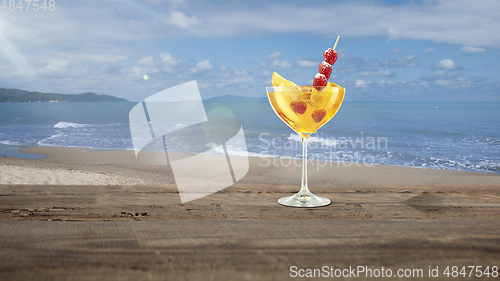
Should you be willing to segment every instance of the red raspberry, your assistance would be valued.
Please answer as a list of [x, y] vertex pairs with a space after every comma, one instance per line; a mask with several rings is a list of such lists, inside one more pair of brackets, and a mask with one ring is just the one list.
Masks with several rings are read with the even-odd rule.
[[326, 50], [323, 55], [324, 61], [328, 63], [332, 66], [333, 66], [337, 59], [337, 55], [338, 56], [336, 51], [330, 48]]
[[326, 76], [327, 80], [329, 79], [332, 72], [332, 66], [328, 63], [324, 61], [323, 61], [319, 66], [318, 72]]
[[328, 82], [327, 82], [328, 80], [325, 75], [318, 73], [317, 73], [313, 81], [313, 87], [314, 87], [319, 91], [320, 91], [326, 86]]
[[312, 117], [314, 121], [314, 122], [318, 123], [322, 121], [326, 114], [326, 110], [322, 109], [317, 109], [319, 110], [315, 110], [312, 114]]
[[294, 112], [295, 112], [300, 115], [305, 113], [307, 109], [307, 104], [305, 102], [301, 101], [292, 101], [290, 104], [290, 105]]

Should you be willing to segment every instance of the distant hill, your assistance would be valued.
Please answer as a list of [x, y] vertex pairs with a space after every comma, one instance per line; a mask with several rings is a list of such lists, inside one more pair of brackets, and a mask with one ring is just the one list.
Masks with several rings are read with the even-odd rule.
[[226, 95], [222, 96], [205, 99], [204, 100], [204, 101], [213, 102], [254, 102], [267, 101], [267, 97], [262, 97], [258, 98], [252, 97], [247, 97], [231, 95]]
[[128, 100], [108, 95], [98, 95], [94, 93], [90, 92], [79, 94], [65, 94], [49, 93], [33, 92], [16, 89], [10, 89], [0, 88], [0, 102], [68, 102], [128, 102]]

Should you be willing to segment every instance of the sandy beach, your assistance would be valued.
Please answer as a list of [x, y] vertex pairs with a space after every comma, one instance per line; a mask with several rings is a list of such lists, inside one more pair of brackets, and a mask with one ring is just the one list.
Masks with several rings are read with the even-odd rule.
[[[181, 203], [171, 170], [166, 166], [148, 166], [135, 161], [134, 151], [95, 151], [78, 148], [35, 147], [22, 149], [22, 152], [47, 155], [44, 159], [34, 160], [0, 156], [0, 280], [290, 280], [293, 274], [292, 265], [296, 269], [321, 268], [346, 269], [359, 266], [374, 269], [390, 269], [394, 275], [400, 269], [422, 269], [423, 279], [429, 278], [429, 270], [439, 268], [439, 275], [432, 280], [449, 280], [443, 273], [447, 266], [500, 266], [500, 175], [494, 174], [384, 166], [360, 167], [343, 163], [310, 163], [309, 180], [311, 190], [316, 194], [330, 198], [333, 204], [320, 208], [291, 208], [278, 205], [276, 199], [296, 193], [301, 176], [300, 166], [290, 165], [287, 159], [250, 158], [250, 171], [237, 184], [213, 194], [191, 202]], [[381, 280], [361, 274], [344, 278], [342, 280]], [[462, 275], [453, 280], [470, 280]]]
[[[133, 151], [96, 151], [92, 149], [78, 148], [48, 147], [21, 148], [20, 152], [45, 155], [45, 158], [37, 160], [8, 157], [0, 157], [1, 172], [0, 183], [5, 184], [39, 184], [82, 185], [115, 185], [119, 184], [128, 185], [139, 184], [143, 185], [176, 184], [171, 169], [167, 166], [158, 166], [141, 164], [136, 159]], [[496, 174], [400, 167], [375, 165], [369, 166], [353, 163], [309, 161], [309, 183], [311, 187], [316, 186], [363, 185], [500, 185], [500, 175]], [[299, 185], [301, 178], [301, 161], [289, 159], [249, 157], [250, 168], [246, 176], [237, 184], [248, 185]]]

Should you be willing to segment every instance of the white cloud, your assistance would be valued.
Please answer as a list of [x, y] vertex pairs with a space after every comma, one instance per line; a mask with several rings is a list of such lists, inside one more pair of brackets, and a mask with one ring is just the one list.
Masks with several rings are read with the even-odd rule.
[[197, 74], [201, 74], [214, 68], [211, 65], [209, 60], [204, 60], [199, 62], [198, 62], [195, 67], [190, 68], [190, 69], [185, 73], [193, 75]]
[[393, 81], [386, 81], [382, 80], [378, 83], [383, 86], [386, 85], [396, 85], [397, 83]]
[[216, 84], [216, 86], [220, 88], [229, 86], [238, 85], [242, 83], [249, 83], [254, 81], [254, 78], [252, 77], [247, 76], [245, 77], [237, 77], [230, 80], [223, 80]]
[[449, 59], [446, 59], [442, 60], [433, 66], [434, 69], [449, 70], [451, 70], [459, 68], [459, 67], [453, 60], [448, 58]]
[[275, 60], [271, 63], [271, 67], [274, 68], [284, 70], [291, 68], [292, 65], [288, 62], [285, 60], [281, 61], [279, 60]]
[[432, 48], [427, 48], [423, 51], [426, 53], [432, 53], [436, 51]]
[[141, 66], [148, 67], [154, 67], [156, 63], [153, 57], [151, 56], [146, 56], [138, 61], [137, 64]]
[[248, 75], [248, 73], [245, 69], [241, 68], [243, 69], [237, 70], [234, 71], [235, 75], [244, 76], [244, 75]]
[[432, 85], [441, 87], [444, 89], [464, 89], [471, 88], [482, 89], [479, 91], [484, 91], [487, 89], [491, 89], [495, 86], [489, 80], [489, 76], [485, 75], [480, 77], [475, 76], [469, 77], [465, 76], [463, 73], [452, 72], [440, 70], [429, 76], [424, 76], [419, 79], [426, 83]]
[[307, 68], [318, 67], [320, 63], [316, 61], [315, 61], [300, 59], [295, 62], [295, 63], [301, 67]]
[[394, 73], [388, 70], [380, 70], [378, 71], [364, 71], [359, 73], [358, 76], [363, 77], [369, 77], [367, 76], [373, 77], [382, 76], [387, 77], [394, 76]]
[[371, 81], [370, 82], [366, 82], [360, 79], [357, 79], [355, 83], [355, 87], [358, 88], [366, 88]]
[[[48, 17], [42, 13], [34, 13], [25, 18], [16, 13], [4, 13], [0, 19], [0, 31], [6, 38], [14, 40], [14, 44], [22, 43], [22, 47], [38, 47], [46, 45], [60, 44], [62, 37], [66, 43], [86, 42], [112, 42], [117, 40], [132, 41], [189, 36], [214, 37], [266, 36], [273, 35], [305, 33], [315, 36], [335, 36], [364, 37], [382, 36], [398, 39], [426, 40], [469, 46], [472, 41], [475, 46], [500, 47], [499, 23], [496, 19], [500, 5], [499, 1], [484, 1], [454, 0], [409, 2], [401, 5], [384, 5], [380, 2], [368, 2], [361, 5], [355, 2], [349, 1], [319, 5], [311, 4], [306, 6], [287, 2], [255, 5], [241, 3], [237, 5], [215, 5], [209, 2], [199, 1], [194, 5], [183, 5], [182, 1], [168, 1], [170, 5], [161, 4], [162, 0], [149, 0], [150, 3], [141, 3], [127, 0], [118, 6], [115, 1], [102, 1], [98, 10], [92, 2], [84, 1], [72, 1], [70, 5], [61, 5]], [[325, 28], [323, 23], [331, 21], [331, 10], [335, 10], [335, 29]], [[175, 7], [181, 6], [187, 10], [181, 11]]]
[[50, 61], [46, 67], [44, 67], [45, 70], [54, 71], [58, 71], [62, 69], [68, 65], [68, 61], [66, 60], [56, 59], [51, 61]]
[[188, 29], [190, 28], [199, 26], [203, 24], [203, 20], [199, 18], [196, 16], [189, 17], [185, 14], [181, 12], [177, 11], [172, 11], [170, 14], [170, 19], [172, 24], [176, 26], [180, 27], [184, 29]]
[[486, 52], [486, 49], [477, 47], [475, 47], [465, 46], [461, 48], [461, 50], [467, 52], [471, 53]]
[[416, 66], [416, 65], [415, 61], [416, 57], [415, 55], [409, 55], [411, 56], [407, 56], [396, 58], [397, 59], [387, 60], [386, 59], [385, 64], [389, 66], [398, 66], [411, 67]]
[[[306, 6], [289, 3], [282, 3], [274, 5], [249, 5], [236, 9], [232, 6], [224, 7], [219, 6], [213, 13], [202, 14], [207, 28], [205, 30], [213, 36], [266, 36], [275, 34], [298, 33], [336, 37], [336, 35], [353, 37], [366, 36], [385, 36], [392, 40], [400, 39], [427, 40], [452, 44], [459, 44], [467, 46], [471, 41], [477, 46], [485, 46], [500, 47], [500, 34], [498, 30], [499, 24], [496, 19], [500, 6], [500, 1], [443, 0], [441, 1], [412, 1], [399, 5], [384, 5], [380, 2], [366, 2], [361, 5], [355, 1], [338, 2], [327, 4]], [[324, 23], [331, 21], [331, 10], [335, 10], [335, 29], [324, 28]]]
[[[1, 55], [10, 55], [0, 52], [0, 59], [2, 67], [0, 67], [0, 75], [4, 80], [1, 82], [5, 85], [8, 81], [12, 81], [10, 87], [30, 90], [60, 92], [65, 93], [82, 93], [81, 89], [87, 89], [94, 84], [104, 80], [112, 81], [111, 76], [120, 75], [120, 71], [124, 67], [120, 64], [131, 54], [126, 47], [108, 44], [94, 43], [85, 43], [74, 46], [68, 47], [63, 51], [58, 51], [51, 49], [42, 49], [26, 53], [21, 55], [23, 60], [17, 61], [17, 64], [11, 64]], [[26, 65], [18, 63], [23, 61], [30, 62]], [[89, 89], [95, 92], [99, 91], [99, 88]], [[49, 81], [46, 77], [55, 78]], [[30, 65], [29, 69], [24, 66]]]
[[258, 79], [270, 79], [272, 74], [269, 70], [265, 70], [264, 72], [255, 76]]
[[270, 60], [274, 60], [281, 59], [281, 54], [280, 52], [276, 52], [272, 54], [271, 54], [266, 57], [266, 59]]
[[168, 53], [159, 53], [156, 59], [151, 56], [144, 57], [137, 62], [139, 66], [143, 67], [142, 71], [153, 73], [163, 72], [172, 73], [176, 71], [179, 66], [181, 66], [182, 62], [180, 59], [176, 59]]
[[174, 67], [180, 65], [181, 61], [176, 59], [171, 55], [168, 53], [159, 53], [159, 56], [161, 60], [161, 63], [164, 65], [170, 66]]
[[436, 80], [435, 83], [436, 85], [441, 86], [448, 86], [456, 84], [451, 80]]
[[231, 70], [232, 71], [230, 67], [226, 66], [222, 66], [220, 70], [219, 77], [227, 78], [232, 76]]
[[275, 52], [275, 53], [268, 55], [264, 60], [259, 63], [259, 66], [263, 68], [267, 68], [285, 70], [291, 68], [292, 66], [290, 63], [285, 60], [281, 60], [282, 56], [280, 52]]
[[212, 83], [208, 82], [200, 82], [199, 84], [198, 82], [198, 87], [201, 89], [206, 89], [211, 87], [212, 85]]
[[218, 76], [224, 78], [228, 78], [234, 76], [244, 76], [248, 75], [248, 73], [245, 69], [241, 68], [241, 69], [232, 70], [232, 68], [227, 66], [222, 66], [220, 70], [220, 72]]
[[267, 61], [261, 61], [259, 64], [260, 67], [265, 68], [275, 69], [284, 70], [288, 69], [292, 67], [292, 66], [293, 65], [285, 60], [282, 60], [276, 59], [271, 62]]
[[67, 67], [69, 62], [68, 60], [60, 59], [51, 59], [46, 66], [38, 70], [38, 74], [42, 76], [57, 76], [64, 75], [67, 71], [66, 67]]

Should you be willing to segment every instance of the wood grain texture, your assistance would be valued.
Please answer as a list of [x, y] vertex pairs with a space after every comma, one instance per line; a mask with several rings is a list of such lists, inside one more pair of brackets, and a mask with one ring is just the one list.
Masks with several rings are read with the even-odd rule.
[[[0, 280], [290, 280], [290, 267], [307, 268], [319, 268], [326, 266], [342, 269], [359, 266], [392, 269], [422, 268], [425, 277], [416, 279], [427, 280], [428, 268], [439, 266], [441, 272], [447, 266], [500, 266], [500, 186], [315, 186], [315, 193], [332, 199], [333, 203], [327, 207], [302, 209], [279, 206], [276, 199], [296, 192], [296, 186], [264, 186], [238, 185], [192, 202], [181, 204], [175, 185], [147, 186], [51, 186], [5, 185], [0, 187]], [[383, 278], [365, 278], [361, 276], [350, 280], [383, 280]], [[441, 274], [436, 280], [450, 280]], [[472, 280], [458, 277], [452, 280]], [[413, 280], [392, 278], [388, 280]]]

